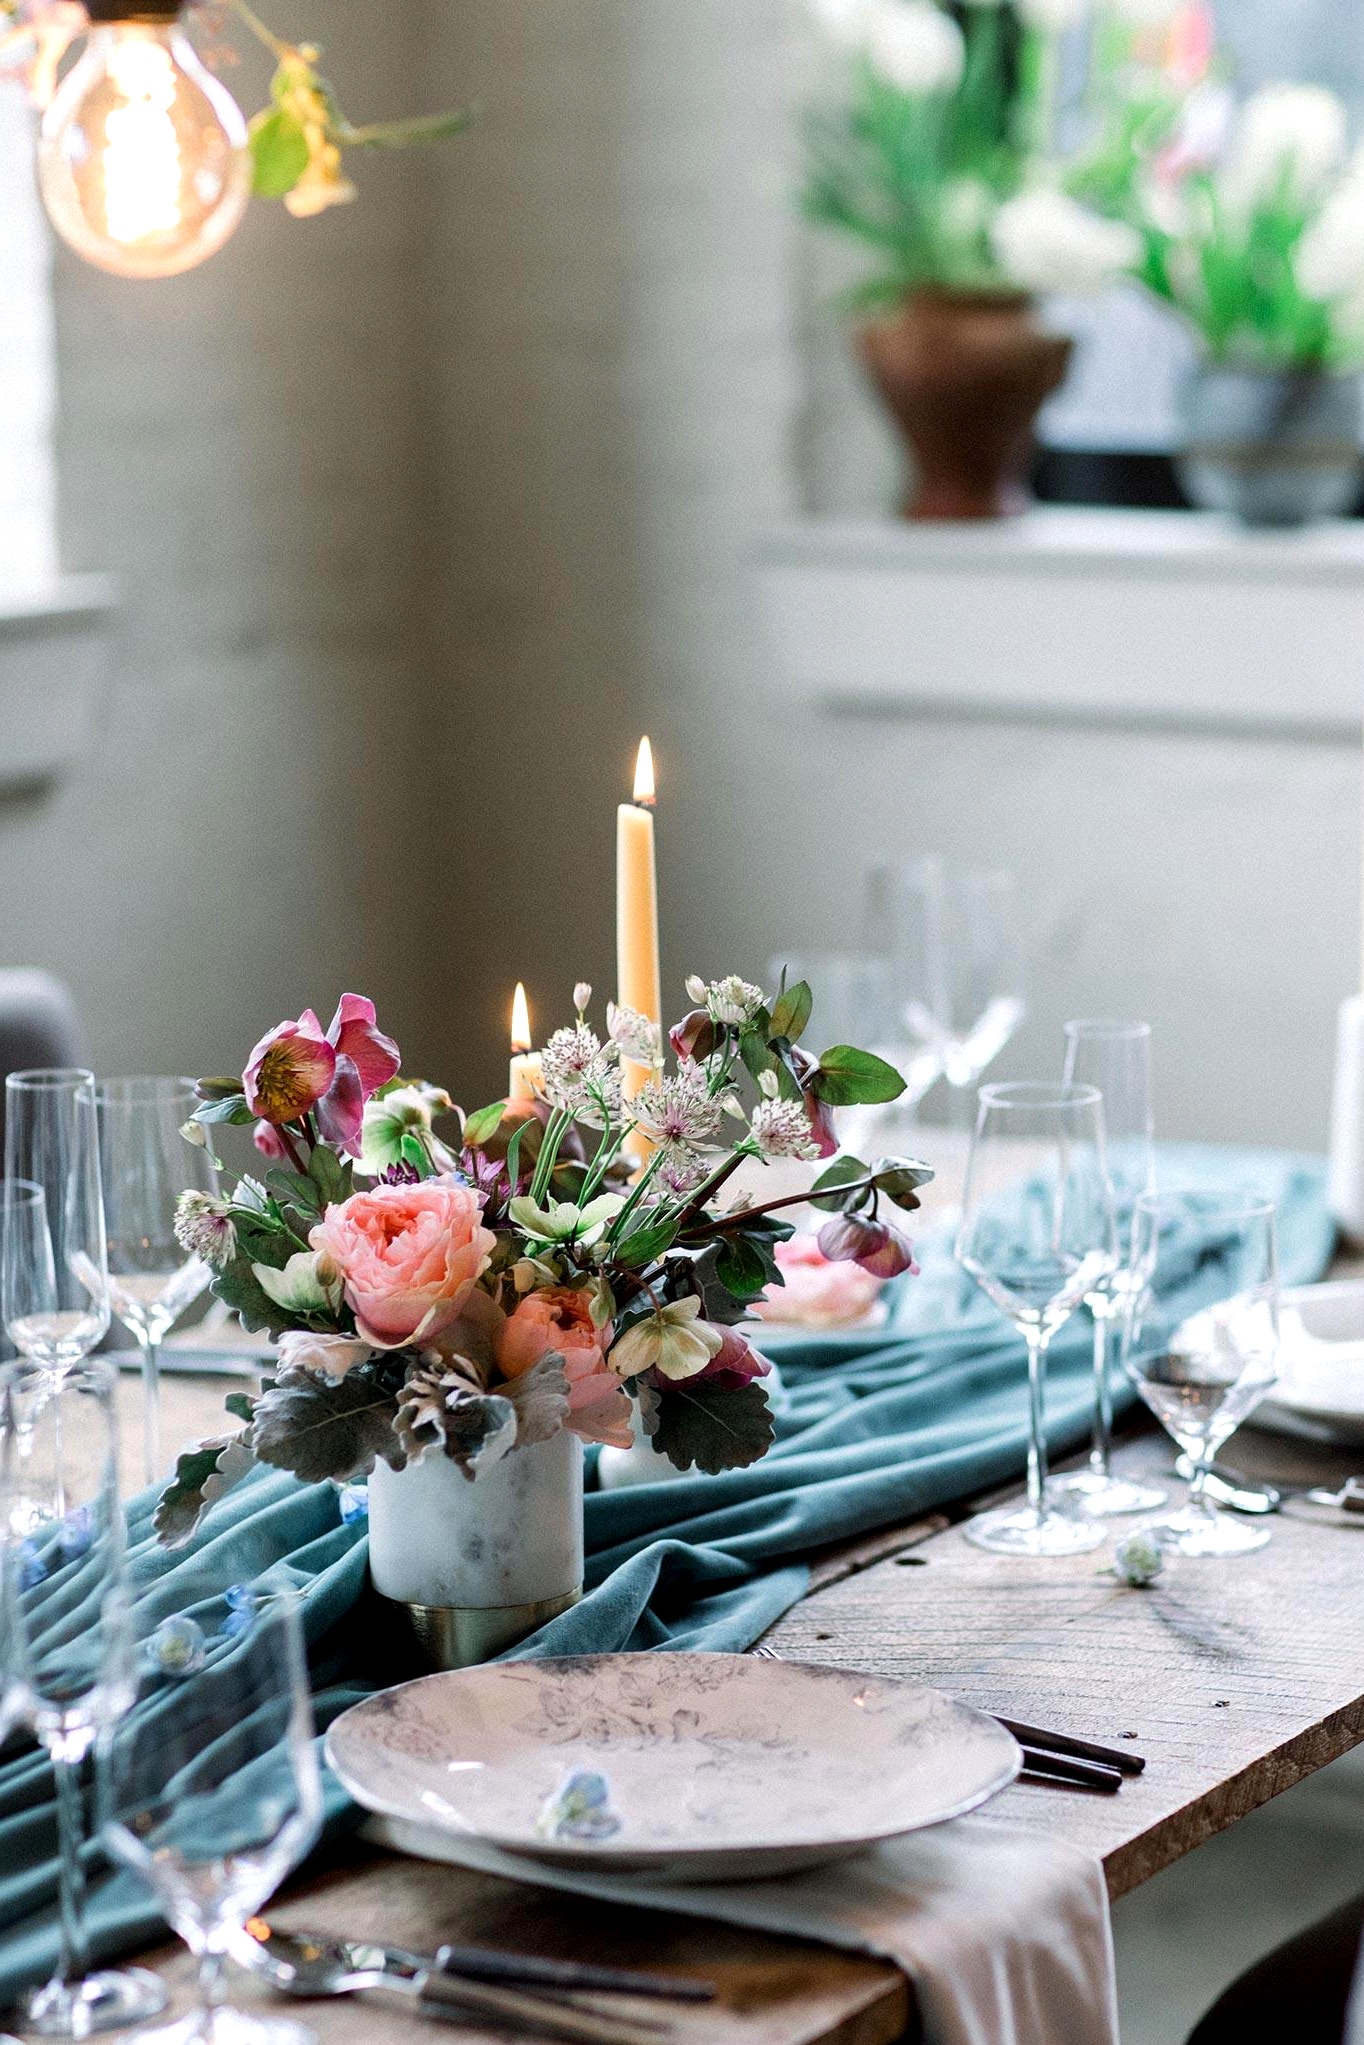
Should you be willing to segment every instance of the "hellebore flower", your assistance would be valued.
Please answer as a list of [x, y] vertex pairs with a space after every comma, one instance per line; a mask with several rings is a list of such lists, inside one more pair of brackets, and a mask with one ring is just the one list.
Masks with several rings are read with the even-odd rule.
[[634, 1323], [612, 1346], [607, 1361], [618, 1377], [628, 1378], [652, 1368], [668, 1379], [683, 1380], [699, 1375], [720, 1352], [725, 1342], [721, 1329], [701, 1319], [702, 1301], [692, 1294]]
[[851, 1214], [841, 1214], [825, 1224], [818, 1232], [818, 1248], [829, 1261], [851, 1261], [876, 1278], [889, 1279], [906, 1272], [918, 1273], [909, 1240], [888, 1223]]
[[802, 1096], [810, 1120], [811, 1134], [818, 1157], [827, 1158], [835, 1155], [839, 1147], [830, 1107], [809, 1087], [808, 1082], [818, 1070], [818, 1062], [798, 1046], [793, 1046], [788, 1053], [802, 1088]]
[[286, 1021], [265, 1036], [254, 1049], [242, 1082], [248, 1105], [259, 1120], [275, 1127], [293, 1123], [314, 1111], [322, 1138], [358, 1157], [365, 1101], [397, 1074], [401, 1060], [396, 1044], [377, 1029], [375, 1005], [364, 997], [345, 993], [325, 1036], [311, 1008], [295, 1021]]

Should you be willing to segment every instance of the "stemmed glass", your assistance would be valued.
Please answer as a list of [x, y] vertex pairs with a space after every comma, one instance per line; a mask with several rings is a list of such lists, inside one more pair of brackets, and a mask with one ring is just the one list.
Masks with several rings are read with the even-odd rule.
[[1147, 1405], [1196, 1466], [1186, 1507], [1153, 1527], [1180, 1553], [1201, 1556], [1235, 1555], [1258, 1549], [1270, 1539], [1269, 1530], [1214, 1508], [1205, 1495], [1206, 1478], [1217, 1451], [1277, 1381], [1279, 1331], [1275, 1215], [1271, 1202], [1245, 1194], [1194, 1191], [1168, 1194], [1144, 1193], [1135, 1202], [1132, 1251], [1133, 1285], [1125, 1305], [1122, 1362]]
[[889, 959], [895, 979], [901, 1027], [943, 1076], [952, 1092], [954, 1121], [963, 1118], [970, 1091], [1020, 1028], [1026, 1013], [1016, 883], [1007, 873], [958, 868], [933, 855], [904, 864], [874, 867], [867, 875], [865, 925], [869, 947]]
[[1107, 1169], [1113, 1202], [1119, 1253], [1117, 1267], [1103, 1277], [1085, 1301], [1093, 1318], [1095, 1407], [1093, 1442], [1087, 1468], [1052, 1479], [1053, 1496], [1074, 1498], [1087, 1513], [1103, 1517], [1155, 1510], [1166, 1502], [1166, 1493], [1153, 1486], [1115, 1477], [1111, 1468], [1113, 1412], [1109, 1332], [1131, 1287], [1130, 1246], [1132, 1212], [1137, 1198], [1154, 1187], [1154, 1144], [1151, 1087], [1151, 1025], [1135, 1021], [1078, 1020], [1065, 1023], [1065, 1082], [1096, 1085], [1102, 1095]]
[[[244, 1939], [244, 1927], [314, 1844], [321, 1826], [322, 1791], [296, 1598], [287, 1592], [259, 1605], [243, 1633], [208, 1645], [206, 1664], [189, 1681], [166, 1663], [155, 1632], [144, 1642], [141, 1660], [143, 1697], [136, 1712], [117, 1726], [101, 1749], [101, 1809], [107, 1850], [148, 1882], [168, 1920], [199, 1960], [200, 2010], [182, 2022], [137, 2035], [129, 2045], [310, 2045], [311, 2033], [292, 2023], [249, 2017], [222, 2005], [225, 1956]], [[181, 1579], [182, 1604], [197, 1602]]]
[[904, 1050], [905, 1027], [897, 1011], [896, 980], [890, 960], [868, 951], [805, 952], [777, 954], [770, 961], [768, 986], [773, 998], [784, 977], [788, 986], [804, 979], [816, 993], [811, 1034], [818, 1038], [820, 1048], [840, 1044], [864, 1045], [896, 1065], [907, 1085], [895, 1102], [835, 1110], [835, 1122], [841, 1139], [852, 1152], [863, 1154], [874, 1141], [884, 1148], [895, 1148], [897, 1128], [904, 1123], [906, 1138], [916, 1104], [940, 1076], [937, 1055], [923, 1048]]
[[88, 1070], [71, 1069], [11, 1073], [6, 1082], [5, 1179], [42, 1188], [46, 1226], [36, 1213], [18, 1210], [4, 1236], [0, 1282], [5, 1330], [17, 1351], [58, 1379], [88, 1356], [107, 1332], [110, 1317], [94, 1081]]
[[102, 1080], [96, 1087], [104, 1207], [108, 1239], [109, 1292], [112, 1308], [136, 1339], [142, 1354], [145, 1473], [148, 1484], [161, 1476], [159, 1360], [162, 1341], [181, 1314], [200, 1296], [212, 1277], [208, 1265], [179, 1246], [173, 1228], [177, 1200], [186, 1187], [216, 1195], [218, 1177], [208, 1150], [188, 1144], [180, 1132], [198, 1104], [194, 1081], [182, 1078], [143, 1077]]
[[1116, 1265], [1116, 1247], [1110, 1190], [1105, 1165], [1101, 1096], [1095, 1087], [1027, 1082], [983, 1087], [971, 1148], [956, 1253], [959, 1262], [997, 1307], [1016, 1325], [1027, 1343], [1030, 1404], [1027, 1503], [977, 1516], [965, 1528], [969, 1539], [994, 1552], [1039, 1556], [1065, 1555], [1097, 1547], [1105, 1537], [1097, 1521], [1055, 1510], [1048, 1496], [1045, 1426], [1045, 1356], [1053, 1334]]
[[[89, 1973], [84, 1918], [82, 1767], [101, 1733], [126, 1712], [134, 1696], [133, 1655], [125, 1572], [125, 1535], [118, 1495], [113, 1371], [94, 1359], [70, 1364], [59, 1377], [23, 1358], [0, 1369], [6, 1539], [0, 1650], [8, 1713], [31, 1728], [51, 1759], [55, 1780], [60, 1849], [59, 1888], [60, 1957], [53, 1979], [27, 1996], [18, 2015], [21, 2028], [48, 2037], [73, 2039], [150, 2018], [165, 2006], [165, 1991], [156, 1977], [136, 1969]], [[21, 1461], [16, 1443], [22, 1430], [28, 1445]]]

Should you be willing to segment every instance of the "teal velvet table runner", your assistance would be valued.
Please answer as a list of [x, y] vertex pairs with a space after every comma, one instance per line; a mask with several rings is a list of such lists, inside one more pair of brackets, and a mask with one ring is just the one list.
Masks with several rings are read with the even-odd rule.
[[[871, 1332], [782, 1340], [776, 1445], [751, 1469], [587, 1495], [587, 1596], [514, 1652], [519, 1655], [639, 1650], [743, 1650], [806, 1592], [811, 1551], [1000, 1485], [1022, 1472], [1026, 1448], [1026, 1376], [1022, 1341], [952, 1263], [946, 1244], [924, 1244], [922, 1276], [898, 1285], [887, 1324]], [[129, 1506], [131, 1559], [138, 1596], [152, 1620], [189, 1609], [210, 1637], [209, 1665], [190, 1682], [211, 1681], [215, 1660], [230, 1657], [234, 1642], [221, 1636], [229, 1585], [300, 1590], [318, 1727], [361, 1696], [412, 1673], [401, 1636], [367, 1586], [364, 1524], [343, 1525], [333, 1487], [305, 1488], [283, 1473], [261, 1468], [214, 1509], [188, 1555], [165, 1555], [152, 1538], [150, 1494]], [[49, 1971], [55, 1957], [55, 1813], [46, 1758], [25, 1748], [0, 1764], [0, 2002]], [[1281, 1275], [1286, 1286], [1322, 1276], [1334, 1246], [1319, 1161], [1276, 1153], [1205, 1149], [1162, 1152], [1162, 1182], [1247, 1186], [1275, 1198], [1279, 1210]], [[164, 1925], [144, 1885], [127, 1872], [108, 1873], [100, 1848], [91, 1845], [89, 1923], [98, 1956], [124, 1955], [156, 1940]], [[1077, 1316], [1052, 1341], [1047, 1435], [1058, 1452], [1082, 1444], [1093, 1412], [1088, 1316]], [[336, 1827], [354, 1816], [340, 1785], [327, 1778], [328, 1823]]]

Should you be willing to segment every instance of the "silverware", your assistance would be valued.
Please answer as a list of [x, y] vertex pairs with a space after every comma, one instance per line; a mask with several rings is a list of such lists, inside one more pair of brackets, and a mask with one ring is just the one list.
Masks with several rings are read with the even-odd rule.
[[427, 2016], [457, 2022], [471, 2015], [508, 2022], [550, 2036], [591, 2045], [656, 2045], [668, 2034], [664, 2026], [619, 2020], [579, 2005], [438, 1972], [433, 1963], [419, 1962], [416, 1972], [389, 1968], [384, 1947], [359, 1942], [318, 1940], [307, 1934], [291, 1934], [260, 1925], [261, 1939], [247, 1934], [232, 1946], [233, 1957], [283, 1993], [307, 1999], [379, 1990], [406, 1999]]
[[[1259, 1515], [1278, 1511], [1285, 1499], [1302, 1499], [1311, 1504], [1352, 1514], [1364, 1514], [1364, 1477], [1350, 1476], [1338, 1491], [1323, 1487], [1277, 1487], [1254, 1480], [1227, 1466], [1214, 1464], [1210, 1470], [1205, 1487], [1208, 1496], [1216, 1503], [1245, 1514]], [[1176, 1474], [1190, 1482], [1196, 1473], [1193, 1462], [1186, 1454], [1176, 1460]]]
[[[691, 2003], [713, 2002], [718, 1992], [713, 1981], [532, 1956], [480, 1947], [444, 1944], [430, 1957], [396, 1947], [375, 1945], [366, 1949], [382, 1954], [385, 1972], [401, 1976], [434, 1971], [470, 1979], [546, 1987], [565, 1992], [612, 1994]], [[250, 1936], [259, 1941], [272, 1937], [324, 1947], [336, 1943], [329, 1934], [312, 1931], [281, 1933], [260, 1918], [251, 1920]]]
[[[1019, 1778], [1026, 1781], [1047, 1781], [1059, 1786], [1090, 1789], [1105, 1794], [1117, 1793], [1124, 1777], [1138, 1776], [1147, 1765], [1140, 1755], [1062, 1733], [1057, 1733], [993, 1714], [999, 1724], [1015, 1738], [1023, 1751], [1024, 1765]], [[748, 1651], [755, 1657], [779, 1662], [784, 1658], [767, 1644], [760, 1644]]]

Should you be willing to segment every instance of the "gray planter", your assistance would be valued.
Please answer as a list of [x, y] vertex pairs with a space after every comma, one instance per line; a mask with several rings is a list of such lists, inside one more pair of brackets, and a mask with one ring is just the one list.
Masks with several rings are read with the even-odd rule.
[[1190, 379], [1185, 398], [1186, 439], [1175, 461], [1180, 480], [1190, 500], [1201, 508], [1223, 512], [1253, 526], [1296, 526], [1350, 512], [1359, 497], [1361, 473], [1361, 378], [1304, 371], [1278, 373], [1211, 366], [1200, 367]]

